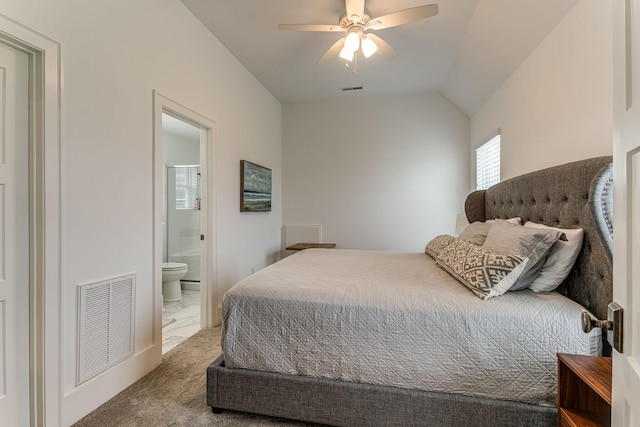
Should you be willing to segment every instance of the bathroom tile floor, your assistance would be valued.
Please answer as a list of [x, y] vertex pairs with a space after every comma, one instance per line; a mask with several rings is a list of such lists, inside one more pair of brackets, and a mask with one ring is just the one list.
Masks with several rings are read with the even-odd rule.
[[[200, 291], [182, 289], [182, 301], [163, 303], [163, 317], [166, 325], [162, 330], [162, 352], [163, 354], [170, 350], [200, 330]], [[170, 319], [175, 319], [175, 321], [169, 323]]]

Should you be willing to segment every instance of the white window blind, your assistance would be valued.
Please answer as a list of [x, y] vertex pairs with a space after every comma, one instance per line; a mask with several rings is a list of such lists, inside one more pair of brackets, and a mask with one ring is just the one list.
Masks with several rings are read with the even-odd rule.
[[476, 182], [478, 190], [486, 189], [500, 181], [500, 136], [499, 134], [476, 149]]
[[199, 167], [176, 167], [176, 209], [186, 209], [188, 210], [199, 209], [198, 178]]

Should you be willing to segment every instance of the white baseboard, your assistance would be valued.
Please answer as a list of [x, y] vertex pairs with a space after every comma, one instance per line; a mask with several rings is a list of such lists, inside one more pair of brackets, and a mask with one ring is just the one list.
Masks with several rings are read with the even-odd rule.
[[162, 351], [155, 346], [151, 346], [107, 370], [70, 391], [63, 397], [62, 410], [63, 425], [71, 425], [79, 420], [112, 398], [126, 388], [160, 365], [162, 358]]
[[201, 289], [201, 285], [199, 281], [195, 282], [196, 281], [181, 281], [181, 288], [184, 290], [200, 291]]

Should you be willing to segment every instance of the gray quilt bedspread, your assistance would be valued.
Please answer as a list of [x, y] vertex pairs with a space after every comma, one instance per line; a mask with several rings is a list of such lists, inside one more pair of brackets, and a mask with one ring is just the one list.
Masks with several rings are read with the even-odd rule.
[[582, 333], [580, 322], [582, 306], [556, 293], [511, 292], [485, 301], [478, 298], [443, 270], [427, 254], [344, 250], [307, 249], [274, 264], [241, 281], [225, 294], [223, 301], [223, 327], [222, 344], [227, 367], [340, 379], [350, 381], [486, 397], [546, 405], [555, 405], [557, 368], [556, 353], [598, 354], [600, 350], [600, 329], [595, 329], [589, 334]]

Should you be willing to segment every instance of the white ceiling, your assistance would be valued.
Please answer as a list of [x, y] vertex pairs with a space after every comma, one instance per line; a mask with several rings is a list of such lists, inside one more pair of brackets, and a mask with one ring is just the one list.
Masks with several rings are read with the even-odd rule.
[[[281, 103], [358, 98], [373, 98], [414, 93], [440, 92], [469, 116], [473, 115], [508, 76], [512, 74], [522, 62], [579, 0], [399, 0], [393, 1], [367, 0], [365, 6], [372, 17], [435, 2], [439, 7], [439, 14], [433, 17], [376, 32], [399, 52], [394, 60], [387, 60], [377, 55], [359, 60], [357, 74], [337, 58], [317, 67], [316, 62], [332, 44], [343, 35], [335, 32], [298, 32], [277, 30], [278, 24], [336, 24], [345, 9], [344, 0], [181, 0], [187, 7]], [[342, 87], [363, 86], [364, 90], [343, 92]]]

